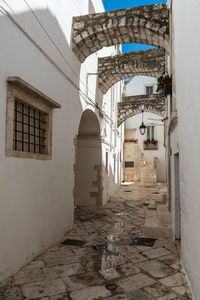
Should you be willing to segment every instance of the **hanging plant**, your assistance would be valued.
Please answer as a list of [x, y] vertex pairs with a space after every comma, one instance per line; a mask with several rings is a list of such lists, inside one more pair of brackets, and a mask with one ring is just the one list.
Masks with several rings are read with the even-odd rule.
[[170, 94], [171, 96], [172, 92], [172, 78], [168, 75], [170, 74], [165, 74], [167, 75], [161, 75], [161, 76], [157, 78], [157, 88], [156, 92], [164, 93], [164, 95], [168, 95]]
[[138, 139], [124, 139], [124, 143], [138, 143]]
[[158, 141], [153, 139], [151, 140], [147, 139], [149, 140], [145, 140], [144, 143], [145, 145], [154, 144], [152, 145], [157, 145], [158, 143]]

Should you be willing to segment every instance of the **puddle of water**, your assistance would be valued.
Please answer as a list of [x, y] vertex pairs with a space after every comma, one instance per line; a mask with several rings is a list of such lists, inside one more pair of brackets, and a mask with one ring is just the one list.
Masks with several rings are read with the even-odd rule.
[[116, 226], [114, 227], [121, 230], [124, 226], [124, 223], [122, 222], [118, 222], [120, 221], [116, 222], [114, 226]]
[[120, 239], [118, 237], [112, 234], [108, 235], [107, 236], [107, 240], [113, 242], [117, 240], [118, 239]]
[[107, 271], [105, 270], [116, 269], [116, 262], [115, 255], [111, 254], [109, 255], [103, 254], [101, 260], [101, 270], [105, 272]]
[[122, 212], [118, 213], [116, 213], [116, 216], [123, 216], [125, 214]]

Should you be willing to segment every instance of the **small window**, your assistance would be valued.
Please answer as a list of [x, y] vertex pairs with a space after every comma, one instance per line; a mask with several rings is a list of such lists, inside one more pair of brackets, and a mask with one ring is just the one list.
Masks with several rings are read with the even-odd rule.
[[20, 78], [18, 77], [10, 77], [6, 80], [8, 84], [7, 89], [6, 136], [6, 156], [9, 156], [21, 158], [44, 159], [51, 159], [52, 139], [52, 112], [54, 108], [60, 108], [60, 105]]
[[153, 94], [153, 86], [146, 86], [146, 94]]
[[134, 161], [125, 161], [125, 168], [134, 168]]
[[147, 126], [147, 140], [151, 140], [149, 141], [154, 140], [154, 126]]
[[18, 151], [29, 152], [34, 153], [43, 154], [47, 153], [47, 149], [48, 125], [48, 114], [38, 110], [24, 103], [18, 99], [15, 99], [15, 103], [13, 131], [13, 150]]

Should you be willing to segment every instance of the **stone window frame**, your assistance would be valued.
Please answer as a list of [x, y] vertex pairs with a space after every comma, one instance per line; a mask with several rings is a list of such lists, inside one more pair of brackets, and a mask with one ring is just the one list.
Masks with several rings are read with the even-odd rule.
[[[148, 127], [154, 127], [154, 140], [157, 140], [157, 124], [155, 123], [146, 123], [145, 126]], [[146, 141], [148, 137], [147, 132], [147, 128], [146, 131], [145, 135]]]
[[[43, 160], [50, 160], [52, 157], [52, 132], [53, 110], [55, 108], [61, 108], [61, 105], [56, 102], [22, 79], [18, 77], [7, 77], [7, 90], [6, 113], [6, 132], [5, 151], [5, 155], [9, 157], [24, 158], [36, 159]], [[47, 134], [47, 150], [45, 154], [37, 153], [14, 150], [13, 143], [14, 126], [14, 122], [15, 100], [17, 99], [24, 103], [25, 105], [30, 106], [34, 109], [41, 111], [43, 113], [48, 115]]]
[[[155, 84], [153, 83], [151, 84], [145, 84], [144, 87], [144, 94], [147, 95], [151, 95], [155, 93]], [[147, 94], [147, 89], [146, 91], [147, 87], [153, 87], [153, 93], [151, 94]]]

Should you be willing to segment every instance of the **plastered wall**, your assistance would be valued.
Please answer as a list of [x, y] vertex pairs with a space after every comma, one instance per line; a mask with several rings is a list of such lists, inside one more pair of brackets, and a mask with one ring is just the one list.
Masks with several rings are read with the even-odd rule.
[[[23, 0], [8, 1], [13, 12], [4, 4], [4, 8], [11, 13], [11, 19], [4, 13], [0, 13], [0, 37], [1, 41], [0, 62], [0, 128], [1, 132], [0, 147], [0, 234], [1, 238], [0, 255], [0, 281], [13, 273], [42, 250], [54, 242], [73, 226], [74, 210], [74, 194], [73, 196], [75, 150], [74, 139], [77, 135], [80, 121], [83, 111], [88, 108], [94, 111], [99, 119], [103, 146], [101, 155], [104, 157], [105, 143], [112, 158], [113, 150], [118, 155], [117, 147], [121, 132], [115, 133], [115, 126], [111, 121], [110, 90], [103, 98], [96, 88], [96, 76], [91, 76], [87, 87], [86, 80], [86, 72], [97, 72], [97, 54], [93, 54], [81, 65], [71, 49], [71, 35], [72, 15], [88, 14], [88, 0], [78, 1], [28, 1], [34, 11], [44, 28], [43, 29]], [[24, 159], [5, 156], [5, 129], [7, 85], [6, 80], [8, 76], [18, 76], [61, 105], [61, 109], [53, 109], [52, 140], [52, 159], [45, 161], [25, 158]], [[121, 179], [116, 174], [112, 181], [112, 185], [104, 188], [104, 192], [109, 197], [115, 190]], [[84, 94], [87, 94], [93, 102], [97, 102], [105, 112], [105, 118], [100, 116], [99, 111], [90, 100], [86, 102]], [[96, 11], [103, 11], [102, 1], [92, 1]], [[113, 47], [101, 51], [101, 55], [108, 55], [117, 50]], [[115, 100], [120, 99], [120, 82], [115, 88]], [[113, 106], [113, 119], [116, 113], [116, 106]], [[105, 127], [110, 134], [104, 135]], [[113, 144], [114, 138], [116, 134], [116, 145]], [[45, 30], [49, 33], [50, 38], [46, 35]], [[109, 183], [108, 178], [104, 179]]]
[[199, 31], [200, 21], [199, 17], [200, 13], [200, 4], [198, 0], [186, 1], [173, 0], [172, 4], [173, 28], [174, 47], [173, 52], [175, 65], [173, 74], [176, 87], [176, 103], [178, 115], [178, 135], [180, 162], [180, 177], [182, 224], [181, 239], [181, 250], [182, 262], [189, 280], [195, 300], [199, 300], [200, 290], [200, 261], [199, 257], [200, 241], [199, 229], [200, 223], [199, 214], [200, 210], [199, 189], [199, 174], [200, 162], [199, 155], [200, 133], [198, 129], [200, 105], [199, 98], [200, 90], [199, 79], [200, 61], [199, 56], [200, 40]]

